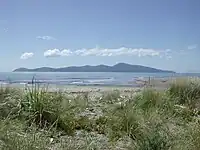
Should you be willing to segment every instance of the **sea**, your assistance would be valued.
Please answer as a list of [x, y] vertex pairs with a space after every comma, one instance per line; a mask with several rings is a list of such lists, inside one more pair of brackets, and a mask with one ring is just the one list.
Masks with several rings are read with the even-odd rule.
[[62, 85], [70, 85], [87, 86], [91, 85], [92, 86], [136, 86], [138, 85], [133, 82], [140, 79], [155, 78], [161, 78], [182, 77], [200, 77], [200, 73], [138, 73], [106, 72], [54, 72], [23, 72], [1, 72], [0, 75], [0, 84], [32, 84], [33, 82], [45, 84]]

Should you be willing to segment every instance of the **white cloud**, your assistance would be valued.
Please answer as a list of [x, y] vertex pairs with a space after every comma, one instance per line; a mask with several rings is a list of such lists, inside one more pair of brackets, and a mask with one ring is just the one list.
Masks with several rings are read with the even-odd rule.
[[34, 53], [30, 52], [26, 52], [21, 55], [20, 59], [25, 59], [23, 60], [28, 59], [32, 57], [33, 57]]
[[60, 56], [69, 56], [73, 54], [71, 50], [67, 49], [65, 49], [60, 52]]
[[58, 49], [51, 49], [53, 50], [48, 50], [44, 52], [44, 56], [47, 57], [55, 57], [60, 56], [60, 50]]
[[146, 49], [144, 48], [132, 48], [120, 47], [122, 48], [112, 49], [102, 49], [100, 48], [86, 49], [77, 50], [73, 53], [76, 55], [85, 56], [123, 56], [121, 55], [128, 56], [136, 56], [140, 57], [149, 56], [156, 56], [165, 55], [163, 56], [169, 55], [170, 50], [169, 49], [165, 50]]
[[188, 50], [192, 50], [197, 48], [199, 46], [196, 44], [192, 45], [190, 45], [188, 46]]
[[86, 49], [80, 49], [73, 51], [72, 51], [68, 49], [61, 50], [57, 49], [48, 50], [44, 52], [44, 56], [47, 57], [67, 56], [104, 56], [139, 56], [137, 57], [152, 56], [150, 57], [158, 56], [162, 57], [171, 58], [170, 54], [171, 50], [170, 49], [162, 50], [151, 49], [139, 48], [128, 48], [124, 47], [113, 49], [106, 49], [100, 48], [96, 47], [98, 48]]
[[58, 49], [51, 49], [53, 50], [48, 50], [44, 52], [44, 56], [47, 57], [54, 57], [65, 56], [69, 56], [73, 54], [72, 51], [68, 50], [70, 49], [65, 49], [61, 51]]
[[39, 39], [46, 40], [56, 40], [54, 37], [50, 36], [38, 36], [35, 38]]
[[118, 56], [122, 55], [133, 56], [137, 56], [141, 57], [146, 56], [156, 56], [160, 55], [160, 52], [152, 49], [142, 49], [144, 48], [136, 49], [129, 48], [121, 47], [123, 48], [115, 49], [101, 49], [100, 52], [100, 56]]

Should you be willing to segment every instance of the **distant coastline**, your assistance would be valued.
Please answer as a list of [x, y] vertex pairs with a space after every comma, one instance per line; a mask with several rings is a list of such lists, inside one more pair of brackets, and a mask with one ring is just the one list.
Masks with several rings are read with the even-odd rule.
[[113, 66], [102, 65], [92, 66], [88, 65], [84, 66], [73, 66], [61, 68], [58, 68], [44, 67], [32, 69], [24, 68], [19, 68], [12, 71], [14, 72], [130, 72], [147, 73], [176, 73], [176, 72], [168, 70], [157, 69], [155, 68], [144, 66], [138, 65], [134, 65], [123, 63], [119, 63]]

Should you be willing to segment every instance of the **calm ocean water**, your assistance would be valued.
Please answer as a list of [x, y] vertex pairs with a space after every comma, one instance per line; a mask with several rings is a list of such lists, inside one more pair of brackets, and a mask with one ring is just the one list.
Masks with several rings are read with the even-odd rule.
[[191, 74], [186, 74], [158, 73], [113, 73], [115, 72], [110, 73], [106, 72], [107, 73], [99, 72], [101, 73], [95, 72], [91, 73], [85, 72], [79, 72], [73, 73], [75, 72], [60, 73], [58, 72], [54, 73], [50, 72], [46, 73], [25, 73], [12, 72], [8, 73], [0, 73], [0, 84], [28, 84], [32, 83], [33, 76], [35, 78], [37, 82], [41, 83], [45, 83], [59, 85], [119, 85], [130, 86], [134, 86], [134, 80], [141, 78], [146, 78], [150, 77], [159, 78], [168, 78], [174, 76], [196, 76], [200, 77], [200, 72], [199, 74], [195, 73], [196, 74], [190, 73]]

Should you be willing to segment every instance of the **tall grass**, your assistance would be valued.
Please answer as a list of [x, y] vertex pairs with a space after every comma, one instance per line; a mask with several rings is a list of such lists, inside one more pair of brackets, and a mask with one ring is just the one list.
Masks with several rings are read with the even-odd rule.
[[[171, 85], [167, 92], [158, 92], [149, 88], [144, 90], [143, 92], [133, 98], [128, 100], [123, 104], [119, 107], [112, 109], [105, 114], [107, 121], [105, 122], [108, 133], [112, 139], [116, 140], [125, 136], [128, 136], [132, 139], [136, 149], [174, 149], [178, 144], [174, 141], [178, 141], [183, 138], [179, 136], [181, 129], [186, 128], [186, 122], [193, 122], [198, 119], [199, 106], [198, 108], [199, 100], [199, 96], [200, 87], [198, 83], [188, 82], [183, 84], [175, 83]], [[193, 140], [190, 138], [188, 138], [194, 142], [195, 147], [198, 147], [198, 141], [195, 145], [195, 142], [200, 140]], [[186, 133], [189, 135], [195, 132], [190, 133]], [[181, 134], [183, 134], [182, 130]], [[115, 96], [118, 97], [118, 95]]]
[[0, 119], [3, 119], [11, 117], [14, 118], [19, 115], [20, 109], [21, 92], [20, 90], [8, 87], [1, 87], [0, 90]]
[[200, 101], [200, 82], [197, 80], [191, 81], [193, 80], [182, 80], [184, 81], [179, 81], [172, 84], [169, 89], [169, 94], [172, 99], [178, 104], [182, 105], [186, 105], [191, 108], [193, 109], [200, 106], [199, 99]]
[[165, 120], [164, 121], [165, 117], [161, 116], [157, 110], [159, 110], [161, 106], [162, 98], [158, 92], [148, 89], [147, 88], [144, 92], [129, 100], [121, 107], [116, 107], [116, 109], [112, 109], [107, 115], [106, 113], [107, 119], [107, 123], [106, 121], [109, 136], [113, 140], [117, 140], [126, 136], [128, 136], [133, 141], [135, 149], [148, 149], [152, 150], [157, 149], [169, 149], [172, 145], [172, 139], [170, 133], [167, 133], [168, 129], [168, 126], [164, 124]]

